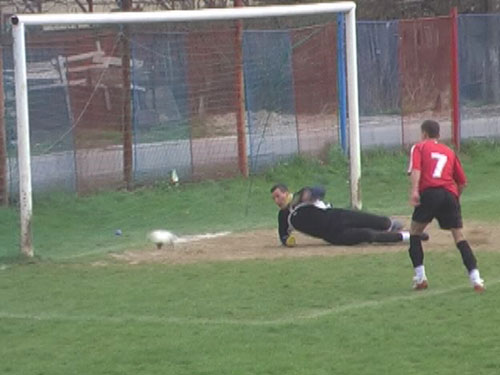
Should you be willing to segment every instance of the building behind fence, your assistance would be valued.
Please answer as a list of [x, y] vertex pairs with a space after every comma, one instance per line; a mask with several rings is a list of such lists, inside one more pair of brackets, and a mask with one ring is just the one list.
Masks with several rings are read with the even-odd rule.
[[[331, 145], [339, 142], [339, 102], [343, 90], [338, 88], [337, 45], [338, 25], [336, 20], [315, 24], [296, 24], [286, 22], [278, 27], [247, 25], [238, 40], [234, 25], [203, 26], [196, 30], [180, 27], [84, 29], [29, 33], [27, 51], [33, 186], [35, 192], [61, 190], [83, 193], [99, 189], [138, 185], [168, 178], [174, 168], [183, 180], [215, 178], [242, 174], [240, 148], [244, 148], [250, 173], [297, 154], [318, 156]], [[458, 19], [458, 39], [453, 39], [454, 18], [448, 17], [380, 22], [358, 22], [358, 57], [362, 147], [387, 146], [406, 146], [419, 138], [418, 126], [425, 118], [434, 118], [442, 122], [445, 140], [452, 140], [454, 118], [458, 138], [497, 137], [500, 133], [500, 15], [460, 15]], [[3, 90], [5, 101], [5, 144], [0, 143], [0, 160], [7, 169], [0, 178], [12, 196], [18, 189], [16, 150], [14, 79], [11, 45], [6, 41], [3, 45]], [[239, 73], [243, 76], [245, 123], [244, 146], [239, 143], [237, 130]], [[459, 94], [459, 111], [454, 113], [453, 94]], [[131, 141], [131, 158], [126, 157], [127, 139]], [[458, 63], [458, 73], [453, 68], [453, 63]]]

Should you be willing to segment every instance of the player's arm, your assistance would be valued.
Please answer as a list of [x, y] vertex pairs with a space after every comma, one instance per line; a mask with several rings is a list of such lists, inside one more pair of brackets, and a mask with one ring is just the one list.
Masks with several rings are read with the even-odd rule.
[[414, 207], [419, 205], [420, 203], [419, 184], [421, 175], [421, 171], [419, 170], [413, 169], [415, 170], [412, 170], [410, 175], [411, 187], [409, 201], [410, 201], [410, 205]]
[[278, 228], [279, 236], [281, 243], [285, 246], [295, 246], [295, 239], [293, 235], [291, 235], [291, 231], [288, 223], [288, 219], [289, 209], [283, 209], [279, 211], [278, 218]]
[[324, 200], [326, 194], [326, 190], [324, 187], [320, 186], [314, 186], [310, 188], [311, 192], [311, 198], [314, 200]]
[[326, 192], [325, 188], [321, 186], [314, 186], [312, 187], [305, 187], [300, 190], [294, 194], [291, 205], [293, 207], [301, 203], [309, 203], [313, 204], [318, 201], [322, 201], [324, 199]]
[[420, 171], [421, 160], [420, 149], [414, 145], [411, 149], [410, 156], [410, 163], [408, 169], [408, 173], [410, 177], [411, 189], [410, 187], [409, 199], [410, 205], [414, 207], [419, 205], [420, 203], [419, 185], [421, 176], [421, 169]]
[[311, 188], [311, 195], [315, 206], [322, 209], [327, 209], [332, 208], [332, 204], [324, 201], [325, 196], [326, 194], [326, 190], [324, 187], [320, 186], [315, 186]]
[[458, 191], [459, 196], [461, 196], [463, 192], [464, 188], [465, 190], [466, 185], [465, 184], [463, 185], [457, 185]]
[[466, 186], [467, 182], [466, 176], [460, 161], [458, 157], [456, 157], [455, 161], [453, 177], [457, 186], [458, 190], [459, 196], [461, 195]]

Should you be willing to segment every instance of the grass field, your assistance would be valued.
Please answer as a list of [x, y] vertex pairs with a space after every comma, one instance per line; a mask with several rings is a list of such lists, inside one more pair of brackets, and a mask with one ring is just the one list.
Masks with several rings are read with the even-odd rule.
[[[182, 234], [224, 230], [241, 231], [275, 225], [276, 211], [268, 194], [271, 183], [285, 180], [293, 189], [305, 184], [320, 183], [328, 186], [327, 198], [339, 206], [348, 206], [346, 162], [334, 151], [326, 164], [298, 160], [278, 167], [250, 181], [240, 179], [183, 186], [177, 189], [160, 186], [131, 193], [107, 193], [81, 199], [65, 196], [38, 197], [35, 203], [35, 250], [40, 257], [29, 263], [17, 257], [17, 212], [13, 209], [0, 209], [0, 343], [0, 374], [191, 374], [499, 374], [500, 298], [500, 252], [495, 247], [477, 253], [488, 290], [482, 295], [474, 294], [466, 281], [461, 260], [450, 242], [449, 251], [430, 252], [425, 255], [428, 271], [433, 275], [430, 289], [420, 294], [409, 290], [411, 271], [406, 251], [371, 254], [349, 254], [327, 257], [185, 264], [146, 264], [133, 266], [117, 262], [98, 263], [111, 251], [124, 251], [143, 246], [146, 230], [162, 226]], [[465, 222], [473, 220], [493, 225], [498, 224], [500, 147], [495, 144], [467, 144], [461, 157], [470, 181], [462, 201]], [[363, 155], [363, 202], [368, 210], [408, 216], [411, 212], [406, 202], [408, 184], [405, 174], [406, 157], [400, 153], [373, 152]], [[123, 236], [115, 236], [114, 231], [122, 228]]]

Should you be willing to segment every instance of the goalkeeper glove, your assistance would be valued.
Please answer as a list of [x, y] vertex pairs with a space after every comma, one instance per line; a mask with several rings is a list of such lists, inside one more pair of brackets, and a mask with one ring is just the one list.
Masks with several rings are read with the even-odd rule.
[[289, 235], [291, 236], [288, 236], [285, 242], [285, 245], [288, 247], [294, 247], [296, 244], [296, 240], [294, 236], [293, 235]]

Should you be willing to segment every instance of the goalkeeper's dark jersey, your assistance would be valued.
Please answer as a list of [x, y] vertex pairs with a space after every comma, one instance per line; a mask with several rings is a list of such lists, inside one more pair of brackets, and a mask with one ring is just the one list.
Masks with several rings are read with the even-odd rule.
[[389, 217], [376, 215], [359, 211], [336, 208], [328, 208], [318, 202], [314, 203], [303, 202], [297, 206], [280, 210], [278, 218], [279, 226], [279, 234], [281, 242], [286, 246], [286, 241], [292, 230], [296, 230], [305, 234], [322, 239], [334, 245], [352, 245], [367, 242], [398, 242], [402, 241], [402, 234], [397, 231], [389, 231], [392, 225], [392, 221]]
[[298, 208], [291, 213], [290, 208], [280, 210], [278, 216], [279, 232], [279, 236], [282, 243], [285, 244], [290, 233], [293, 229], [311, 236], [324, 239], [328, 237], [335, 228], [335, 213], [336, 209], [322, 209], [310, 204]]

